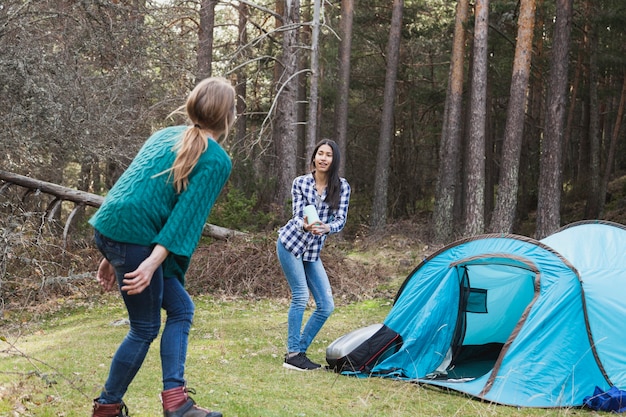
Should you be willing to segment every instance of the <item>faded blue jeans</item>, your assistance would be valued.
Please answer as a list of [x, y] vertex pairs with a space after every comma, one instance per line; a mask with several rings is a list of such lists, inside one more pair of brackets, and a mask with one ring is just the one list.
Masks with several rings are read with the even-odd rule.
[[[297, 257], [287, 250], [278, 239], [277, 244], [277, 255], [283, 271], [292, 292], [292, 298], [288, 314], [288, 335], [287, 344], [288, 352], [306, 352], [308, 348], [334, 309], [334, 302], [331, 288], [327, 274], [320, 258], [314, 262], [303, 261], [301, 257]], [[304, 314], [309, 298], [309, 289], [315, 301], [316, 308], [301, 331]]]
[[[152, 341], [158, 336], [161, 324], [161, 309], [165, 310], [167, 316], [161, 339], [160, 350], [163, 384], [163, 391], [185, 385], [184, 372], [189, 335], [195, 308], [193, 302], [181, 283], [177, 278], [165, 278], [160, 266], [154, 273], [150, 285], [139, 294], [131, 295], [121, 292], [127, 310], [130, 323], [130, 330], [118, 348], [113, 358], [108, 377], [98, 402], [108, 404], [120, 402], [144, 361]], [[119, 287], [121, 288], [124, 274], [133, 271], [150, 255], [153, 248], [117, 242], [107, 238], [96, 231], [95, 240], [98, 248], [115, 269]]]

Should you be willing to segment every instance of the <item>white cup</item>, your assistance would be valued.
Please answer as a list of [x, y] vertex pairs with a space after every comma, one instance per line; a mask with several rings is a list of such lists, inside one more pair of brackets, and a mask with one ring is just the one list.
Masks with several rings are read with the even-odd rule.
[[316, 207], [313, 205], [308, 205], [304, 207], [304, 216], [307, 217], [307, 222], [308, 224], [319, 223], [320, 221], [317, 211]]

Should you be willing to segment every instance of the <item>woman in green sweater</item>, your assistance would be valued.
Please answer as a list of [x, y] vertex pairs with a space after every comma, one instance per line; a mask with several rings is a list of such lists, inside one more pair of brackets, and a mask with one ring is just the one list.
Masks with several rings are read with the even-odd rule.
[[97, 278], [105, 290], [113, 290], [117, 282], [129, 316], [130, 330], [114, 355], [107, 380], [99, 397], [94, 401], [93, 417], [126, 417], [127, 409], [122, 399], [129, 385], [142, 365], [152, 341], [158, 336], [161, 325], [161, 309], [167, 316], [160, 343], [163, 390], [161, 396], [165, 417], [221, 417], [222, 413], [209, 411], [197, 406], [187, 394], [184, 372], [189, 334], [195, 307], [184, 286], [184, 279], [192, 254], [196, 248], [209, 212], [231, 173], [231, 159], [215, 140], [227, 135], [235, 119], [235, 91], [227, 79], [215, 77], [202, 80], [190, 94], [184, 107], [192, 125], [171, 127], [156, 132], [148, 139], [127, 169], [108, 193], [102, 205], [90, 221], [95, 230], [96, 244], [104, 256], [98, 268]]

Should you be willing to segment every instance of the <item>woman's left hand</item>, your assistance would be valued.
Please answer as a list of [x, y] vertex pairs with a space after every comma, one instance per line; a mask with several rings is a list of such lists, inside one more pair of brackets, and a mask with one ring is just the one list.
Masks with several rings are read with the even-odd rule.
[[148, 258], [141, 263], [137, 269], [124, 275], [123, 284], [120, 290], [127, 292], [128, 295], [133, 295], [140, 294], [143, 290], [149, 286], [154, 272], [159, 265], [154, 263]]
[[316, 223], [312, 225], [311, 232], [315, 235], [322, 235], [326, 234], [330, 232], [330, 227], [328, 224], [320, 223]]
[[137, 269], [124, 275], [123, 284], [120, 290], [127, 292], [128, 295], [134, 295], [139, 294], [150, 285], [154, 273], [166, 258], [169, 252], [166, 248], [158, 244], [153, 249], [149, 257], [146, 258], [137, 268]]

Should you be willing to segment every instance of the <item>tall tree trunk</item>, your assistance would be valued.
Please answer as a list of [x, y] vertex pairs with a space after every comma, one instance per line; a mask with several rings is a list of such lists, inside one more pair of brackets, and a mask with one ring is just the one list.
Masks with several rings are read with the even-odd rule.
[[488, 51], [487, 49], [488, 37], [489, 0], [476, 0], [475, 9], [474, 45], [470, 112], [469, 141], [468, 145], [467, 188], [468, 192], [465, 201], [465, 218], [464, 235], [469, 236], [484, 233], [484, 204], [485, 182], [485, 150], [486, 118], [487, 70]]
[[275, 203], [287, 210], [292, 182], [296, 175], [297, 147], [298, 142], [297, 127], [298, 68], [298, 46], [299, 0], [286, 0], [283, 17], [283, 38], [281, 62], [282, 73], [279, 78], [277, 88], [277, 99], [274, 136], [277, 156], [280, 162], [277, 166], [277, 187]]
[[600, 200], [600, 140], [599, 133], [600, 127], [598, 97], [599, 72], [597, 58], [598, 41], [596, 24], [591, 20], [595, 18], [594, 6], [590, 0], [586, 0], [585, 5], [589, 42], [589, 98], [590, 102], [589, 111], [590, 120], [588, 133], [589, 137], [590, 151], [589, 159], [590, 169], [589, 185], [585, 210], [585, 217], [593, 219], [598, 218], [603, 201]]
[[[528, 125], [524, 132], [520, 162], [520, 172], [524, 173], [519, 178], [519, 187], [516, 217], [518, 221], [516, 226], [522, 224], [529, 219], [531, 213], [535, 212], [537, 205], [537, 195], [539, 171], [540, 139], [542, 135], [544, 99], [544, 78], [546, 64], [544, 55], [545, 11], [543, 0], [536, 0], [536, 9], [535, 40], [533, 48], [533, 61], [531, 67], [532, 76], [529, 85], [529, 105], [527, 117]], [[533, 232], [525, 232], [526, 235]]]
[[573, 0], [556, 0], [556, 19], [549, 75], [543, 147], [540, 158], [540, 174], [538, 200], [536, 232], [536, 238], [541, 239], [556, 231], [560, 226], [560, 209], [562, 189], [562, 157], [563, 131], [566, 108], [568, 56], [570, 41], [571, 24], [573, 9]]
[[532, 50], [535, 16], [535, 0], [521, 0], [520, 13], [518, 20], [518, 30], [512, 77], [505, 130], [504, 134], [503, 153], [498, 189], [496, 206], [491, 222], [490, 228], [491, 232], [510, 233], [514, 225], [519, 185], [519, 166], [524, 130], [528, 88], [532, 55]]
[[583, 71], [583, 67], [585, 64], [583, 57], [584, 48], [580, 47], [578, 50], [578, 55], [575, 61], [575, 68], [573, 78], [571, 85], [571, 91], [569, 100], [569, 104], [563, 140], [564, 160], [562, 161], [564, 174], [563, 174], [565, 178], [576, 178], [577, 168], [576, 160], [575, 158], [576, 152], [573, 152], [572, 141], [572, 134], [574, 125], [577, 121], [576, 120], [578, 96]]
[[[614, 163], [617, 145], [623, 117], [626, 104], [626, 71], [623, 76], [623, 80], [621, 94], [617, 113], [614, 125], [606, 163], [604, 175], [602, 181], [600, 196], [605, 199]], [[603, 218], [604, 205], [602, 205], [601, 211], [599, 218]]]
[[197, 82], [207, 77], [211, 76], [212, 72], [213, 41], [214, 35], [215, 7], [217, 3], [217, 0], [202, 0], [200, 8], [200, 24], [198, 38], [197, 65]]
[[463, 123], [462, 114], [464, 61], [465, 43], [465, 28], [468, 18], [469, 0], [459, 0], [457, 4], [452, 52], [447, 93], [445, 106], [441, 140], [439, 150], [439, 157], [438, 180], [436, 191], [435, 206], [433, 214], [434, 234], [437, 243], [443, 243], [449, 240], [452, 236], [454, 228], [454, 208], [456, 196], [460, 191], [458, 181], [461, 162], [461, 137]]
[[348, 112], [349, 95], [350, 73], [351, 66], [350, 62], [352, 37], [352, 31], [354, 12], [354, 0], [341, 0], [341, 10], [340, 33], [341, 38], [339, 47], [338, 78], [334, 125], [335, 139], [339, 147], [342, 157], [340, 161], [339, 172], [341, 176], [345, 175], [347, 140]]
[[319, 44], [320, 18], [321, 0], [313, 0], [313, 7], [314, 10], [311, 30], [312, 30], [311, 36], [310, 73], [309, 97], [308, 102], [308, 115], [305, 159], [311, 156], [316, 145], [318, 133], [318, 112], [319, 80], [320, 76], [319, 63]]
[[394, 112], [397, 76], [401, 36], [403, 8], [404, 4], [403, 0], [393, 0], [393, 6], [389, 40], [386, 53], [387, 63], [385, 79], [384, 100], [377, 158], [373, 208], [372, 209], [371, 226], [374, 231], [380, 230], [386, 225], [387, 209], [388, 182], [390, 165], [390, 155], [391, 143], [394, 130]]
[[496, 139], [495, 120], [493, 116], [491, 107], [492, 101], [492, 96], [491, 85], [487, 82], [486, 103], [485, 136], [485, 156], [484, 189], [483, 197], [484, 203], [484, 221], [483, 232], [491, 218], [491, 214], [494, 209], [494, 198], [495, 186], [497, 179], [498, 171], [494, 162], [496, 153], [502, 153], [495, 148], [498, 144]]
[[[246, 113], [247, 107], [246, 103], [247, 91], [247, 78], [245, 70], [240, 69], [235, 72], [236, 82], [235, 87], [237, 95], [236, 109], [237, 113], [237, 118], [235, 126], [236, 144], [244, 144], [245, 140], [247, 125], [247, 117]], [[246, 28], [248, 21], [248, 7], [246, 3], [240, 2], [238, 6], [239, 13], [238, 30], [239, 35], [237, 43], [239, 49], [243, 55], [244, 61], [248, 55], [248, 51], [244, 47], [248, 42], [248, 36]]]
[[[296, 168], [298, 172], [305, 172], [309, 170], [309, 153], [312, 149], [307, 145], [307, 134], [309, 126], [312, 122], [308, 119], [308, 113], [309, 85], [307, 76], [299, 76], [298, 81], [297, 108], [297, 164]], [[302, 48], [303, 45], [312, 45], [312, 26], [309, 24], [305, 24], [300, 27], [298, 42], [303, 52], [298, 54], [298, 71], [303, 74], [311, 71], [311, 54], [305, 53], [306, 49]], [[302, 12], [300, 16], [300, 21], [313, 22], [312, 10], [313, 8], [312, 2], [315, 0], [301, 0], [300, 9]], [[318, 124], [316, 119], [314, 124]]]

